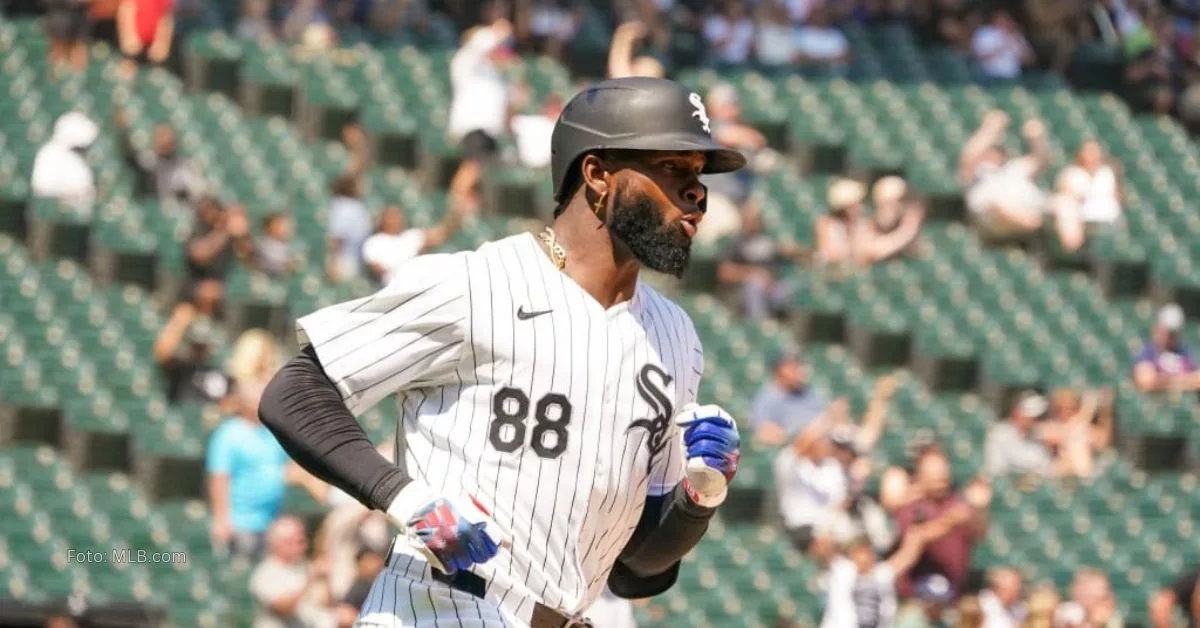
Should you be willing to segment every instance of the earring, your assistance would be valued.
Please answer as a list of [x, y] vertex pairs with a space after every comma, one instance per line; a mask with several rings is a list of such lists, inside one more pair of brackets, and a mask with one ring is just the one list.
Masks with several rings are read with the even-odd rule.
[[604, 220], [603, 214], [606, 195], [606, 193], [602, 193], [592, 206], [593, 212], [603, 223]]

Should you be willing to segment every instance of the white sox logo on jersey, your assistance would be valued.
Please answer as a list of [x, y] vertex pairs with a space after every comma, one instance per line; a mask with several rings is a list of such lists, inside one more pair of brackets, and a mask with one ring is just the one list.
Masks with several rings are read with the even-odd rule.
[[[673, 415], [673, 405], [663, 389], [671, 384], [672, 378], [659, 366], [652, 364], [645, 364], [640, 371], [636, 383], [637, 392], [656, 414], [653, 418], [633, 420], [625, 432], [635, 428], [645, 429], [648, 434], [647, 445], [650, 455], [649, 459], [652, 466], [655, 457], [663, 450], [667, 443], [666, 438], [670, 420]], [[659, 382], [655, 382], [651, 375], [657, 375]]]
[[695, 109], [691, 117], [696, 118], [700, 121], [702, 127], [705, 132], [711, 134], [710, 125], [710, 121], [702, 98], [698, 93], [692, 92], [689, 97], [689, 102]]

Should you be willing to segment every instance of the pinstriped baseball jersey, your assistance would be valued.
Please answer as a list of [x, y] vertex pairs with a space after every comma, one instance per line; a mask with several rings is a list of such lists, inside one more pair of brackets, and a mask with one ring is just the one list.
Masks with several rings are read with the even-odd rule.
[[512, 548], [472, 570], [489, 582], [486, 596], [515, 617], [527, 620], [535, 601], [571, 614], [585, 609], [601, 594], [613, 563], [633, 532], [647, 496], [668, 493], [685, 473], [681, 434], [671, 419], [680, 408], [696, 399], [704, 355], [688, 315], [679, 307], [640, 281], [631, 300], [606, 309], [551, 263], [531, 234], [521, 234], [488, 244], [473, 252], [417, 257], [396, 274], [397, 280], [375, 295], [324, 309], [299, 320], [301, 343], [311, 343], [352, 413], [360, 413], [394, 393], [400, 408], [396, 457], [410, 475], [447, 494], [476, 495], [513, 539]]

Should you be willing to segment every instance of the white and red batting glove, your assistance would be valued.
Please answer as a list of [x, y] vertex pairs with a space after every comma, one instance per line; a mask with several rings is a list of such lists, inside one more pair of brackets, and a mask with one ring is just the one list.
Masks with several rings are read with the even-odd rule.
[[414, 482], [404, 488], [393, 501], [387, 512], [388, 518], [397, 528], [405, 530], [409, 541], [433, 567], [448, 575], [487, 561], [497, 555], [500, 546], [511, 545], [486, 508], [471, 496], [444, 497], [436, 495], [430, 486]]
[[736, 473], [740, 457], [740, 438], [735, 421], [720, 406], [689, 404], [676, 417], [676, 424], [684, 429], [684, 442], [687, 460], [684, 487], [692, 501], [703, 507], [714, 508], [723, 503], [727, 495], [729, 483]]

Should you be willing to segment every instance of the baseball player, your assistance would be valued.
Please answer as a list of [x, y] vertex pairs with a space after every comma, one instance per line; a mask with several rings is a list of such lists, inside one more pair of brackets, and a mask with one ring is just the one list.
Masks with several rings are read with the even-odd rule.
[[[375, 295], [323, 309], [298, 320], [302, 351], [279, 372], [264, 394], [259, 414], [291, 456], [307, 470], [387, 516], [401, 532], [359, 615], [357, 626], [465, 626], [553, 628], [589, 625], [581, 615], [606, 587], [625, 599], [654, 596], [674, 585], [681, 557], [699, 541], [737, 468], [740, 440], [733, 420], [719, 407], [696, 403], [704, 353], [686, 312], [638, 279], [642, 267], [679, 277], [688, 265], [690, 244], [706, 207], [701, 173], [729, 172], [745, 166], [741, 154], [714, 143], [702, 99], [671, 80], [625, 77], [596, 84], [569, 101], [552, 132], [552, 174], [556, 207], [553, 224], [542, 233], [511, 236], [469, 252], [419, 256], [397, 269], [390, 284]], [[354, 418], [393, 393], [401, 411], [394, 465], [380, 456]]]

